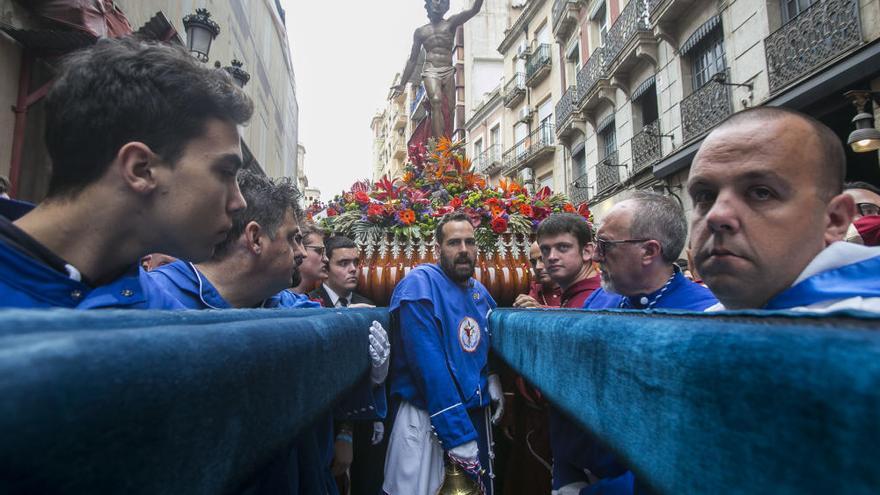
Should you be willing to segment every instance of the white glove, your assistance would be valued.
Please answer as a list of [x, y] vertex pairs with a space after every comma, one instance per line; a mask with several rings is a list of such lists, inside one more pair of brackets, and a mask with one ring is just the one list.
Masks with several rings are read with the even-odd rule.
[[479, 462], [478, 459], [479, 451], [477, 441], [471, 441], [453, 448], [448, 451], [448, 455], [457, 463], [465, 465], [471, 465]]
[[389, 368], [390, 344], [387, 337], [387, 333], [380, 323], [373, 321], [369, 329], [369, 353], [372, 365], [370, 376], [373, 383], [377, 385], [382, 384], [385, 380], [388, 374]]
[[578, 495], [582, 489], [590, 485], [585, 482], [576, 482], [565, 486], [553, 491], [551, 495]]
[[371, 442], [372, 445], [376, 445], [382, 442], [384, 435], [384, 424], [380, 421], [374, 421], [373, 424], [373, 432]]
[[499, 376], [496, 374], [488, 376], [488, 389], [490, 398], [495, 407], [495, 411], [491, 418], [492, 424], [498, 424], [504, 413], [504, 398]]

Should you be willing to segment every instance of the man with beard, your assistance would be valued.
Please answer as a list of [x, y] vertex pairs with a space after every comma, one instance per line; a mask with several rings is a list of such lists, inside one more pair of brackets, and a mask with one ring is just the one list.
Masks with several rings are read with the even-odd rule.
[[880, 248], [842, 242], [856, 212], [854, 197], [842, 192], [846, 171], [846, 156], [840, 139], [831, 129], [811, 117], [789, 109], [761, 107], [741, 112], [727, 119], [707, 136], [694, 159], [687, 188], [694, 205], [691, 220], [696, 265], [705, 282], [723, 304], [711, 309], [795, 309], [817, 311], [852, 309], [878, 312], [880, 307]]
[[[583, 304], [584, 309], [602, 309], [617, 308], [643, 310], [662, 308], [702, 311], [718, 302], [709, 290], [685, 278], [675, 263], [684, 248], [687, 236], [687, 223], [682, 208], [672, 199], [656, 193], [637, 192], [633, 197], [616, 205], [606, 214], [597, 233], [593, 260], [600, 265], [602, 287], [594, 292]], [[632, 474], [592, 437], [561, 414], [551, 416], [551, 442], [554, 459], [553, 482], [555, 492], [561, 495], [631, 494], [635, 488], [635, 480]]]
[[592, 259], [593, 249], [591, 228], [583, 217], [570, 213], [558, 213], [550, 216], [538, 226], [537, 239], [548, 275], [562, 290], [561, 308], [580, 308], [585, 300], [600, 286], [600, 280], [594, 269]]
[[503, 413], [503, 396], [497, 375], [488, 376], [489, 340], [488, 313], [497, 306], [484, 286], [473, 278], [477, 249], [473, 226], [465, 213], [449, 213], [436, 226], [435, 239], [440, 256], [439, 264], [423, 264], [412, 270], [395, 288], [389, 308], [394, 322], [392, 343], [395, 360], [392, 375], [391, 395], [396, 404], [387, 456], [383, 489], [388, 495], [434, 495], [441, 486], [444, 470], [444, 450], [451, 460], [479, 479], [488, 494], [492, 494], [491, 429], [488, 416], [490, 401], [497, 405], [492, 421], [497, 421]]
[[544, 307], [557, 308], [561, 306], [562, 291], [556, 283], [552, 280], [547, 272], [539, 246], [537, 242], [533, 242], [530, 247], [529, 260], [532, 268], [533, 276], [528, 294], [519, 294], [512, 305], [517, 308], [533, 308]]

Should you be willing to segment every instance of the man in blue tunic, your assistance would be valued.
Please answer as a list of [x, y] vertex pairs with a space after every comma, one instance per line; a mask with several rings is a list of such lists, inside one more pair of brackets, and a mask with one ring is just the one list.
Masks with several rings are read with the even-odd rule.
[[694, 160], [688, 183], [688, 192], [694, 204], [691, 221], [696, 265], [700, 274], [722, 303], [710, 309], [795, 309], [813, 311], [829, 311], [847, 309], [880, 312], [880, 247], [868, 247], [842, 242], [855, 212], [853, 198], [842, 191], [846, 170], [846, 158], [840, 138], [825, 125], [806, 115], [783, 108], [760, 107], [735, 114], [717, 127], [704, 141]]
[[[684, 247], [687, 236], [687, 223], [681, 207], [672, 199], [655, 193], [638, 192], [631, 198], [616, 205], [606, 214], [597, 233], [593, 260], [600, 264], [602, 284], [584, 303], [584, 308], [593, 310], [615, 308], [642, 310], [666, 308], [702, 311], [717, 302], [709, 290], [685, 278], [675, 263]], [[551, 417], [551, 443], [554, 456], [553, 475], [553, 488], [558, 495], [570, 495], [629, 494], [635, 492], [635, 478], [613, 455], [586, 432], [562, 415], [556, 414]]]
[[392, 313], [395, 336], [392, 343], [395, 360], [392, 372], [392, 397], [398, 404], [390, 436], [383, 489], [388, 495], [434, 495], [442, 484], [445, 452], [451, 460], [472, 473], [483, 473], [479, 478], [488, 493], [492, 494], [491, 431], [487, 405], [497, 404], [492, 421], [500, 419], [503, 409], [503, 396], [497, 375], [488, 375], [489, 347], [488, 314], [497, 306], [484, 286], [472, 278], [477, 252], [474, 230], [467, 215], [460, 213], [449, 213], [437, 224], [434, 240], [439, 251], [439, 264], [424, 264], [413, 269], [395, 289], [389, 309]]
[[69, 56], [46, 99], [45, 143], [53, 164], [47, 196], [43, 202], [19, 218], [0, 218], [0, 307], [39, 308], [53, 307], [82, 308], [109, 307], [140, 308], [180, 307], [139, 272], [138, 259], [155, 251], [197, 261], [207, 259], [231, 227], [233, 214], [246, 206], [234, 177], [243, 164], [238, 125], [246, 122], [253, 112], [252, 102], [225, 73], [201, 66], [183, 48], [128, 39], [100, 39], [94, 46]]

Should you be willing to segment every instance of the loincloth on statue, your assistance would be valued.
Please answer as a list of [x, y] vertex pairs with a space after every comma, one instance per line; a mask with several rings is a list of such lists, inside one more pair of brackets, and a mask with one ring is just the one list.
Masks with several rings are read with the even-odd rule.
[[449, 67], [444, 67], [440, 68], [434, 67], [426, 67], [422, 70], [421, 77], [424, 79], [436, 79], [443, 83], [454, 81], [455, 68], [451, 66]]

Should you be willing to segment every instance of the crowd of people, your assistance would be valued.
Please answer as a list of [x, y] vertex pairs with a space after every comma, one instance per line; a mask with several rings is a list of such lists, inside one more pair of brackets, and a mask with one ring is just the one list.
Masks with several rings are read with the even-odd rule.
[[[238, 128], [252, 117], [252, 102], [223, 71], [203, 67], [181, 48], [131, 39], [101, 40], [67, 59], [46, 100], [46, 143], [53, 165], [48, 196], [36, 206], [6, 198], [0, 199], [0, 308], [222, 310], [230, 308], [371, 308], [374, 303], [357, 292], [360, 253], [352, 239], [326, 233], [304, 219], [296, 189], [287, 179], [271, 179], [244, 165]], [[735, 114], [706, 136], [693, 162], [685, 191], [694, 205], [688, 220], [679, 201], [664, 195], [639, 191], [609, 210], [595, 229], [579, 214], [553, 214], [540, 224], [530, 254], [534, 284], [513, 303], [517, 308], [567, 308], [591, 310], [618, 308], [640, 311], [664, 308], [696, 311], [763, 310], [880, 312], [880, 192], [868, 183], [846, 184], [845, 150], [833, 132], [815, 119], [789, 109], [760, 107]], [[489, 495], [503, 479], [503, 493], [624, 494], [640, 491], [639, 479], [622, 463], [519, 376], [510, 376], [490, 353], [489, 314], [497, 305], [485, 287], [473, 278], [478, 253], [469, 216], [453, 211], [439, 221], [435, 233], [438, 261], [415, 268], [396, 286], [389, 307], [392, 329], [375, 322], [368, 328], [370, 369], [360, 384], [297, 439], [251, 488], [258, 493], [435, 494], [442, 485], [446, 463], [458, 465]], [[493, 465], [496, 428], [513, 441], [506, 468], [497, 470]]]

